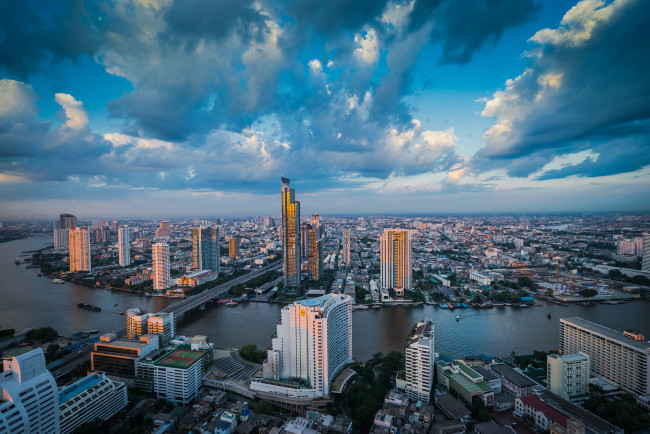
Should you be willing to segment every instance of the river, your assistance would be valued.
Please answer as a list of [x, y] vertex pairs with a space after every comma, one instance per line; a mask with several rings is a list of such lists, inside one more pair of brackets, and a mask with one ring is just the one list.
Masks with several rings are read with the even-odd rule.
[[[431, 306], [412, 308], [398, 307], [353, 312], [353, 354], [359, 360], [366, 360], [376, 352], [403, 351], [406, 343], [405, 339], [412, 325], [424, 317], [432, 317], [435, 327], [435, 350], [456, 357], [477, 354], [504, 355], [513, 352], [523, 354], [538, 350], [556, 349], [558, 345], [558, 318], [578, 316], [620, 331], [628, 327], [641, 330], [646, 336], [650, 336], [650, 302], [639, 300], [620, 305], [562, 306], [536, 301], [544, 306], [524, 309], [507, 307], [481, 310], [456, 310], [452, 312]], [[70, 283], [59, 285], [44, 277], [37, 277], [37, 270], [13, 265], [13, 261], [23, 250], [34, 250], [50, 242], [50, 238], [32, 238], [0, 244], [0, 327], [21, 330], [27, 327], [51, 326], [61, 333], [70, 334], [80, 330], [97, 329], [104, 331], [124, 328], [124, 317], [117, 313], [131, 307], [142, 307], [153, 313], [177, 301], [156, 297], [146, 297], [126, 292], [94, 289]], [[188, 335], [200, 334], [208, 336], [215, 346], [222, 348], [237, 348], [248, 343], [254, 343], [263, 348], [269, 346], [282, 305], [248, 302], [233, 308], [212, 304], [202, 311], [193, 311], [190, 318], [179, 326], [177, 332]], [[103, 308], [101, 313], [90, 312], [76, 308], [78, 302], [89, 303]], [[455, 320], [456, 314], [461, 316], [460, 322]]]

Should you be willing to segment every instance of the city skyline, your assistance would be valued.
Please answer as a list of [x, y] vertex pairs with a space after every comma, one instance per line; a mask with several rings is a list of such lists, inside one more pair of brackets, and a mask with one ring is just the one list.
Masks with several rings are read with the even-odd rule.
[[386, 214], [402, 208], [414, 213], [539, 212], [649, 211], [650, 185], [649, 86], [645, 74], [650, 42], [645, 36], [649, 4], [638, 0], [564, 2], [524, 0], [474, 3], [470, 8], [459, 2], [382, 1], [356, 7], [333, 1], [312, 8], [303, 0], [290, 3], [254, 2], [236, 8], [197, 1], [193, 6], [173, 1], [134, 1], [129, 4], [54, 3], [37, 1], [2, 7], [4, 40], [0, 41], [0, 153], [0, 220], [47, 217], [65, 209], [76, 215], [139, 217], [186, 215], [188, 208], [200, 215], [252, 215], [277, 214], [276, 176], [291, 178], [300, 189], [303, 200], [312, 204], [303, 214]]

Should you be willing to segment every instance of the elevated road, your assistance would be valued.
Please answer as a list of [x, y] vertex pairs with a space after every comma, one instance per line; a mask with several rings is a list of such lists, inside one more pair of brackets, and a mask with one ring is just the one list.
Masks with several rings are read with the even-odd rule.
[[[186, 312], [196, 308], [225, 293], [234, 286], [249, 281], [258, 277], [269, 271], [275, 270], [281, 267], [281, 262], [276, 262], [233, 279], [220, 285], [196, 295], [187, 298], [180, 302], [161, 310], [159, 313], [173, 313], [175, 318], [182, 318]], [[73, 368], [87, 360], [90, 360], [90, 354], [94, 344], [88, 344], [62, 358], [63, 363], [56, 366], [51, 371], [55, 379], [59, 379], [70, 372]], [[118, 337], [122, 338], [126, 336], [126, 330], [125, 328], [115, 332]]]

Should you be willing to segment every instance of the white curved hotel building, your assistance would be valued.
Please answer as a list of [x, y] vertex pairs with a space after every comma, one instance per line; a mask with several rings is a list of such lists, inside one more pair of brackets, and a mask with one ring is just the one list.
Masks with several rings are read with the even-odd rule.
[[347, 365], [352, 362], [352, 339], [351, 298], [345, 295], [331, 294], [317, 298], [298, 301], [282, 309], [280, 322], [277, 326], [277, 333], [272, 342], [272, 349], [268, 349], [268, 359], [263, 368], [264, 379], [251, 382], [251, 389], [258, 392], [287, 396], [296, 399], [311, 399], [328, 396], [334, 377]]

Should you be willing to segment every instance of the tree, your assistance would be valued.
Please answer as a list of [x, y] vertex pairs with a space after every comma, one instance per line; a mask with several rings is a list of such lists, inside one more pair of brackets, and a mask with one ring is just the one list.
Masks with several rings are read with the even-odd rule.
[[32, 340], [44, 342], [49, 342], [55, 340], [58, 336], [58, 332], [50, 327], [42, 327], [44, 328], [39, 328], [28, 331], [26, 336], [28, 340]]
[[579, 295], [580, 295], [585, 298], [590, 298], [596, 296], [598, 293], [598, 291], [594, 289], [588, 288], [587, 288], [579, 291]]
[[613, 279], [619, 278], [622, 276], [622, 272], [618, 269], [610, 269], [608, 273], [609, 277]]
[[164, 398], [158, 398], [154, 403], [153, 405], [154, 409], [158, 411], [167, 405], [167, 400]]
[[536, 288], [535, 287], [534, 283], [530, 277], [525, 276], [519, 278], [517, 283], [520, 288], [522, 288], [526, 287], [532, 289]]
[[247, 344], [242, 347], [239, 351], [239, 356], [243, 359], [253, 363], [258, 364], [262, 363], [267, 356], [266, 352], [262, 350], [258, 350], [256, 344]]

